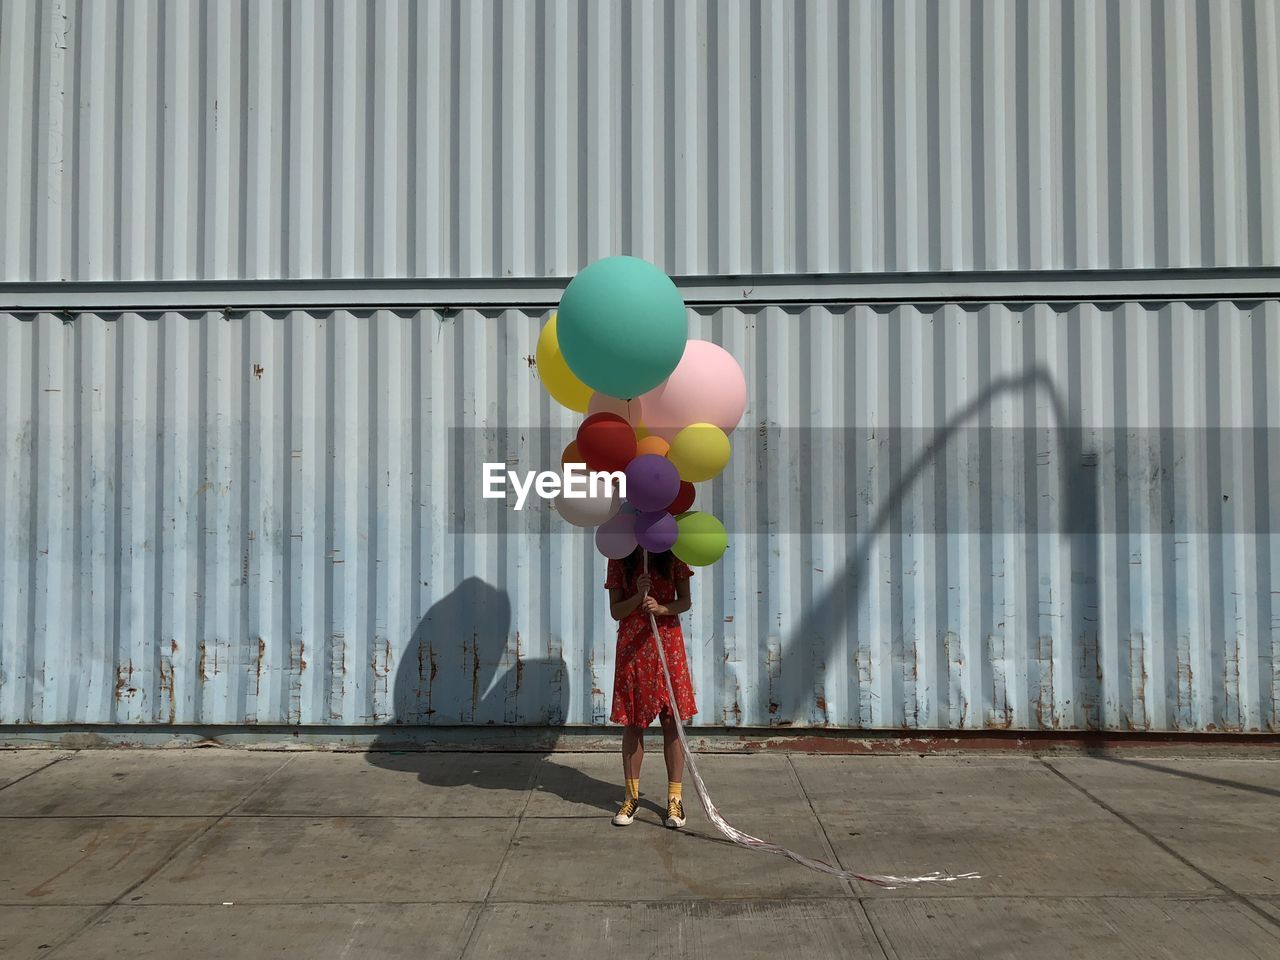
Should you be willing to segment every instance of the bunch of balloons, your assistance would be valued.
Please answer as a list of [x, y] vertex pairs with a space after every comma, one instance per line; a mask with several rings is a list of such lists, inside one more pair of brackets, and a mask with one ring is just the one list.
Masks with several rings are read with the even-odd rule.
[[562, 464], [581, 463], [590, 471], [625, 472], [626, 501], [601, 490], [585, 498], [556, 497], [555, 506], [563, 518], [580, 527], [596, 527], [595, 545], [604, 556], [620, 560], [640, 546], [652, 552], [670, 551], [694, 567], [709, 565], [722, 557], [728, 542], [723, 522], [708, 512], [693, 510], [697, 484], [712, 479], [724, 469], [731, 455], [728, 434], [738, 425], [746, 406], [746, 378], [734, 357], [713, 342], [689, 340], [686, 307], [674, 283], [657, 267], [641, 259], [620, 256], [602, 259], [587, 266], [571, 281], [539, 337], [535, 359], [544, 386], [555, 401], [587, 416], [562, 454]]

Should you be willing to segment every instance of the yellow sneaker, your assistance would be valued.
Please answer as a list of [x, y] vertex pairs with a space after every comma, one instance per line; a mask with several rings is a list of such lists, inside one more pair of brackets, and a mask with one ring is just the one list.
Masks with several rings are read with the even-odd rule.
[[676, 797], [670, 797], [668, 801], [668, 805], [666, 817], [664, 821], [665, 826], [675, 829], [685, 825], [686, 821], [681, 798]]
[[638, 811], [639, 803], [638, 798], [626, 798], [618, 812], [613, 816], [612, 821], [613, 825], [623, 826], [632, 824]]

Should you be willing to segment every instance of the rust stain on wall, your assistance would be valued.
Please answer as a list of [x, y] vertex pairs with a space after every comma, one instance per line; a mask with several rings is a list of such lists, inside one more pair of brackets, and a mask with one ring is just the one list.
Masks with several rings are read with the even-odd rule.
[[302, 695], [302, 676], [308, 666], [305, 657], [305, 642], [301, 634], [295, 634], [290, 644], [289, 659], [289, 679], [288, 702], [286, 707], [288, 720], [292, 723], [301, 723]]
[[329, 643], [329, 662], [331, 666], [328, 695], [328, 711], [331, 719], [341, 719], [343, 715], [343, 696], [346, 685], [345, 638], [344, 632], [330, 634]]
[[773, 723], [780, 709], [776, 691], [781, 680], [782, 656], [780, 644], [777, 637], [769, 637], [766, 642], [766, 658], [765, 671], [767, 686], [767, 692], [768, 712]]
[[255, 663], [255, 695], [260, 694], [263, 668], [265, 656], [266, 644], [264, 639], [260, 635], [257, 639], [257, 653]]
[[379, 637], [375, 636], [372, 647], [373, 654], [370, 663], [373, 691], [375, 695], [375, 717], [380, 716], [376, 703], [379, 695], [385, 703], [389, 690], [389, 678], [391, 671], [392, 656], [390, 639], [386, 637]]
[[[471, 700], [471, 707], [473, 716], [478, 708], [480, 684], [480, 669], [481, 665], [478, 644], [478, 637], [473, 634], [470, 644], [471, 672], [471, 685], [472, 689]], [[464, 649], [463, 653], [465, 662], [468, 653], [466, 641], [464, 643]]]
[[179, 648], [175, 640], [171, 640], [169, 646], [169, 652], [161, 656], [159, 668], [159, 685], [161, 701], [167, 702], [168, 722], [171, 724], [175, 722], [176, 712], [174, 671], [172, 658]]
[[132, 679], [135, 669], [131, 659], [127, 664], [117, 666], [115, 688], [115, 698], [118, 703], [126, 697], [131, 697], [137, 693], [137, 688], [133, 684]]
[[[438, 664], [435, 650], [431, 644], [426, 644], [426, 653], [429, 668], [427, 680], [427, 691], [425, 715], [430, 716], [435, 714], [433, 703], [434, 683], [438, 673]], [[421, 658], [422, 647], [419, 647], [419, 654]], [[420, 671], [421, 669], [421, 659], [420, 660]]]

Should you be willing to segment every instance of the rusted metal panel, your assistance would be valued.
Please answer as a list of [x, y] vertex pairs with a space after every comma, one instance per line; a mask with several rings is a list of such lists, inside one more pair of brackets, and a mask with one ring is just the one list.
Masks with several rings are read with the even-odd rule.
[[1280, 64], [1280, 19], [1275, 2], [910, 0], [875, 3], [702, 0], [476, 0], [273, 2], [3, 0], [0, 24], [0, 281], [390, 277], [565, 277], [602, 255], [633, 252], [677, 275], [779, 274], [1276, 265], [1280, 260], [1280, 118], [1274, 109]]
[[[7, 748], [79, 750], [197, 747], [217, 747], [250, 750], [406, 751], [517, 752], [617, 752], [620, 728], [583, 725], [559, 726], [395, 726], [151, 725], [100, 727], [48, 724], [0, 729], [0, 744]], [[748, 753], [766, 751], [821, 754], [981, 754], [1031, 752], [1039, 755], [1134, 751], [1151, 755], [1271, 757], [1280, 741], [1280, 733], [1037, 730], [1033, 731], [992, 729], [931, 731], [910, 731], [837, 728], [713, 727], [705, 725], [690, 729], [688, 740], [697, 753]]]
[[[686, 631], [703, 726], [1280, 732], [1280, 482], [1279, 302], [1269, 301], [761, 307], [692, 310], [692, 334], [721, 342], [744, 363], [751, 400], [726, 474], [699, 494], [702, 505], [726, 517], [733, 545], [722, 563], [697, 573]], [[530, 356], [544, 313], [516, 310], [0, 315], [0, 723], [151, 725], [603, 724], [609, 710], [614, 645], [592, 541], [542, 509], [517, 516], [480, 499], [474, 460], [495, 450], [519, 469], [552, 467], [575, 418], [546, 399]]]

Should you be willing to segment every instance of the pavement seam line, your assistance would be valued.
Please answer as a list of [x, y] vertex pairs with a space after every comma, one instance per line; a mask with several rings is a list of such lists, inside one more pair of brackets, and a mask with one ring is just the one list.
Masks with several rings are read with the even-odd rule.
[[77, 752], [65, 753], [50, 760], [46, 763], [11, 781], [0, 786], [0, 792], [20, 783], [33, 776], [48, 769], [53, 766], [63, 761], [68, 760], [75, 756]]
[[[540, 899], [513, 899], [493, 900], [490, 905], [551, 906], [555, 905], [596, 906], [637, 904], [659, 905], [675, 903], [699, 904], [714, 903], [744, 904], [847, 903], [850, 898], [833, 895], [793, 895], [788, 897], [723, 896], [712, 898], [693, 896], [647, 897], [617, 899], [559, 897]], [[989, 896], [961, 895], [932, 895], [912, 898], [912, 902], [959, 902], [967, 900], [1061, 902], [1104, 902], [1121, 901], [1203, 904], [1225, 904], [1231, 900], [1220, 895], [1207, 893], [1199, 895], [1166, 894], [1150, 895], [1093, 894], [1089, 895], [1061, 894], [1004, 894]], [[407, 906], [483, 905], [479, 900], [398, 900], [390, 899], [368, 900], [345, 898], [341, 900], [270, 900], [248, 901], [238, 906], [271, 908], [278, 907], [321, 906], [329, 904]], [[133, 910], [222, 907], [223, 901], [156, 901], [146, 903], [131, 903], [118, 905]], [[0, 900], [0, 907], [40, 910], [69, 909], [107, 906], [101, 902], [73, 904], [34, 904], [24, 901]], [[872, 904], [904, 902], [879, 897]]]
[[1117, 809], [1094, 794], [1082, 785], [1077, 783], [1043, 757], [1037, 757], [1040, 763], [1063, 781], [1101, 808], [1137, 832], [1164, 852], [1205, 879], [1267, 924], [1267, 929], [1280, 929], [1280, 920], [1253, 903], [1251, 899], [1212, 875]]
[[539, 756], [531, 768], [525, 788], [526, 796], [507, 844], [493, 877], [483, 899], [474, 907], [472, 920], [461, 949], [457, 956], [459, 960], [463, 960], [471, 949], [481, 924], [485, 910], [490, 904], [493, 893], [505, 870], [511, 850], [519, 833], [527, 810], [530, 805], [539, 774], [546, 761], [546, 754]]
[[[154, 867], [89, 916], [78, 926], [51, 944], [46, 957], [54, 954], [94, 925], [114, 907], [123, 905], [121, 900], [153, 878], [179, 855], [206, 835], [227, 817], [229, 813], [260, 789], [294, 759], [292, 755], [269, 773], [240, 800], [234, 803], [223, 813], [211, 819], [205, 826], [174, 846]], [[203, 819], [198, 816], [187, 819]]]
[[[822, 835], [827, 852], [833, 862], [842, 870], [847, 869], [841, 860], [815, 807], [793, 762], [792, 754], [783, 754], [794, 781], [799, 788]], [[852, 881], [846, 880], [842, 882], [855, 903], [886, 960], [897, 955], [885, 942], [872, 920], [858, 886]]]
[[[233, 821], [241, 820], [250, 821], [304, 821], [308, 822], [381, 820], [400, 821], [433, 821], [450, 819], [443, 817], [417, 817], [394, 813], [378, 816], [320, 815], [304, 812], [293, 814], [260, 814], [248, 813], [233, 815], [211, 813], [183, 815], [169, 815], [150, 817], [138, 814], [114, 816], [109, 814], [81, 815], [35, 815], [28, 817], [9, 816], [0, 818], [0, 822], [22, 820], [56, 821], [61, 820], [84, 821], [111, 820], [197, 820], [214, 819]], [[516, 819], [516, 813], [505, 815], [471, 816], [457, 818], [460, 822], [477, 821], [511, 821]], [[567, 821], [586, 821], [589, 817], [564, 817], [559, 819]], [[718, 838], [710, 838], [727, 845], [729, 841]], [[655, 828], [667, 829], [658, 823], [650, 823]], [[531, 820], [543, 820], [549, 818], [527, 817]]]

